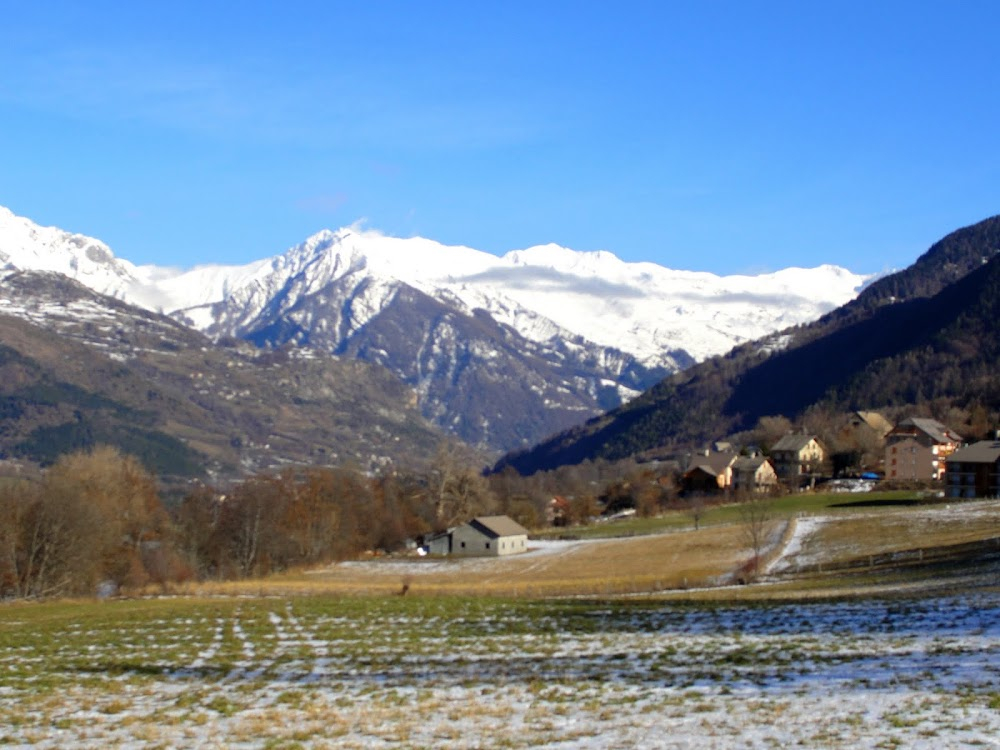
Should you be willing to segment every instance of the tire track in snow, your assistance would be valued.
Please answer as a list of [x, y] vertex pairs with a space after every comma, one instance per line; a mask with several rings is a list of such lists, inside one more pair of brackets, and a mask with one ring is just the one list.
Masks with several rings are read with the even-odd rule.
[[220, 652], [224, 638], [225, 622], [224, 618], [216, 618], [215, 626], [211, 640], [206, 648], [202, 649], [191, 663], [181, 668], [175, 672], [175, 676], [190, 676], [198, 674], [204, 671], [209, 664]]
[[792, 532], [787, 538], [782, 548], [767, 565], [763, 571], [764, 576], [791, 570], [794, 566], [793, 560], [801, 553], [806, 540], [813, 536], [819, 529], [829, 521], [829, 517], [823, 516], [804, 516], [790, 519], [789, 523], [792, 524]]

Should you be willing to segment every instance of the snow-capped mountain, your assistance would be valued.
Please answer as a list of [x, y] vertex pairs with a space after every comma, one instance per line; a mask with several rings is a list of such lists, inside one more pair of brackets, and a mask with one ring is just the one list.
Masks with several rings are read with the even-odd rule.
[[[710, 273], [673, 270], [651, 263], [626, 263], [607, 251], [579, 252], [551, 244], [513, 251], [499, 257], [463, 246], [448, 246], [422, 238], [401, 239], [355, 228], [320, 232], [281, 255], [241, 266], [205, 265], [186, 270], [155, 266], [137, 266], [117, 257], [101, 241], [58, 229], [40, 227], [0, 206], [0, 263], [7, 270], [49, 270], [61, 272], [99, 292], [187, 318], [199, 329], [235, 327], [256, 317], [281, 291], [290, 303], [341, 278], [362, 275], [382, 282], [369, 292], [374, 315], [394, 284], [400, 281], [446, 303], [458, 302], [467, 310], [483, 309], [530, 340], [544, 342], [555, 336], [577, 336], [594, 343], [623, 350], [649, 365], [671, 366], [670, 351], [683, 350], [697, 361], [778, 329], [812, 320], [853, 298], [870, 278], [833, 265], [785, 269], [771, 274], [719, 276]], [[235, 317], [228, 324], [219, 322], [216, 311], [220, 305]]]
[[532, 441], [629, 398], [668, 373], [744, 341], [815, 318], [854, 297], [867, 278], [838, 267], [794, 268], [759, 276], [727, 276], [672, 270], [650, 263], [625, 263], [609, 252], [578, 252], [554, 245], [518, 250], [499, 257], [466, 247], [448, 246], [422, 238], [398, 239], [355, 227], [319, 233], [280, 255], [243, 266], [201, 266], [186, 270], [134, 265], [115, 256], [102, 242], [53, 228], [43, 228], [0, 207], [0, 270], [57, 270], [99, 292], [168, 314], [215, 337], [232, 336], [270, 345], [299, 344], [384, 364], [417, 389], [425, 414], [477, 445], [506, 449]]
[[651, 263], [625, 263], [609, 252], [578, 252], [550, 244], [512, 252], [500, 257], [465, 247], [446, 246], [423, 238], [399, 239], [353, 228], [321, 232], [272, 260], [239, 267], [199, 267], [167, 278], [160, 269], [137, 268], [144, 287], [129, 291], [135, 302], [160, 303], [166, 311], [185, 314], [198, 327], [236, 333], [281, 294], [287, 310], [299, 299], [342, 279], [370, 280], [355, 326], [362, 325], [388, 301], [399, 281], [447, 304], [458, 304], [467, 311], [480, 309], [537, 343], [573, 337], [626, 352], [648, 366], [676, 369], [679, 349], [696, 360], [726, 351], [735, 345], [785, 327], [811, 320], [853, 298], [868, 278], [838, 267], [792, 268], [761, 276], [726, 276], [673, 270]]

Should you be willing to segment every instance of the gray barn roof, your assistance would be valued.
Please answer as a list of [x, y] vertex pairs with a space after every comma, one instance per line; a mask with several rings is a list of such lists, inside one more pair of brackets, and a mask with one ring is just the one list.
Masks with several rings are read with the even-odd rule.
[[468, 523], [486, 535], [492, 538], [497, 538], [511, 536], [529, 535], [528, 530], [504, 514], [499, 516], [481, 516], [473, 519]]
[[731, 452], [711, 452], [707, 455], [699, 454], [692, 456], [687, 470], [689, 472], [697, 468], [700, 468], [710, 474], [717, 475], [721, 474], [737, 460], [738, 454]]
[[736, 472], [744, 472], [748, 471], [755, 472], [765, 463], [767, 463], [767, 458], [760, 456], [754, 457], [740, 457], [734, 464], [732, 469]]

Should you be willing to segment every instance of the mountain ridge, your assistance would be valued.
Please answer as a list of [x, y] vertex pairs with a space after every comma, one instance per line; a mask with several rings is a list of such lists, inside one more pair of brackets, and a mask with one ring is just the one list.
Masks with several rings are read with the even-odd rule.
[[1000, 216], [955, 231], [938, 241], [910, 267], [870, 285], [855, 299], [814, 322], [745, 344], [661, 381], [628, 404], [551, 437], [527, 451], [509, 454], [496, 465], [527, 473], [596, 458], [620, 459], [671, 444], [692, 446], [748, 429], [762, 416], [800, 417], [807, 409], [818, 406], [843, 410], [922, 405], [940, 398], [962, 409], [1000, 409], [1000, 377], [991, 374], [1000, 350], [1000, 334], [993, 323], [1000, 312]]
[[[333, 260], [331, 265], [306, 277], [323, 285], [337, 276], [366, 270], [404, 282], [434, 296], [433, 291], [448, 290], [471, 310], [483, 307], [482, 282], [510, 277], [508, 288], [497, 284], [500, 291], [528, 290], [543, 298], [551, 291], [570, 292], [590, 300], [617, 290], [619, 299], [639, 296], [639, 284], [659, 284], [657, 302], [670, 295], [702, 302], [715, 296], [730, 304], [756, 292], [762, 297], [781, 294], [812, 306], [794, 317], [812, 319], [834, 300], [849, 300], [870, 278], [827, 263], [810, 269], [794, 267], [756, 276], [733, 275], [720, 277], [707, 272], [679, 271], [648, 262], [628, 263], [606, 250], [578, 252], [552, 243], [511, 251], [499, 257], [463, 246], [448, 246], [423, 238], [395, 238], [351, 226], [337, 231], [322, 230], [277, 256], [242, 265], [227, 266], [210, 263], [183, 270], [160, 266], [137, 266], [114, 255], [106, 244], [95, 239], [50, 227], [42, 228], [0, 206], [0, 259], [12, 270], [59, 270], [96, 290], [150, 309], [182, 314], [222, 301], [244, 287], [254, 288], [267, 278], [285, 283], [303, 274], [307, 265]], [[690, 355], [696, 358], [706, 355], [696, 346], [675, 343], [653, 346], [654, 352], [623, 344], [620, 324], [608, 325], [615, 333], [595, 336], [559, 321], [525, 303], [528, 294], [511, 295], [512, 306], [507, 324], [518, 314], [517, 305], [553, 322], [558, 328], [605, 346], [615, 346], [650, 364], [665, 365], [651, 360], [672, 349], [695, 349]], [[22, 235], [45, 234], [49, 249], [61, 244], [84, 248], [94, 256], [92, 264], [81, 267], [77, 258], [45, 263], [5, 251], [19, 223]], [[545, 311], [564, 304], [565, 297], [555, 294]], [[110, 280], [100, 283], [97, 268], [111, 269]], [[729, 350], [731, 341], [725, 341], [713, 353]], [[194, 326], [205, 330], [211, 324], [197, 319]], [[528, 327], [513, 326], [524, 336]], [[569, 317], [579, 322], [578, 308]]]
[[[100, 241], [34, 225], [6, 210], [0, 217], [0, 247], [4, 270], [29, 270], [32, 263], [73, 276], [96, 291], [168, 314], [215, 339], [238, 338], [273, 347], [302, 345], [385, 365], [418, 393], [424, 415], [477, 448], [499, 452], [523, 446], [630, 399], [671, 372], [681, 370], [706, 355], [783, 326], [813, 319], [852, 296], [868, 278], [831, 265], [808, 269], [794, 268], [756, 277], [673, 271], [650, 263], [626, 263], [606, 250], [581, 253], [554, 245], [517, 250], [500, 257], [462, 246], [447, 246], [422, 238], [399, 239], [355, 227], [321, 231], [275, 257], [240, 266], [205, 265], [183, 270], [121, 262]], [[427, 325], [421, 314], [442, 315], [445, 307], [448, 325]], [[43, 239], [48, 256], [28, 248], [32, 236]], [[498, 385], [519, 377], [525, 385]], [[394, 348], [410, 352], [406, 359], [395, 355]]]

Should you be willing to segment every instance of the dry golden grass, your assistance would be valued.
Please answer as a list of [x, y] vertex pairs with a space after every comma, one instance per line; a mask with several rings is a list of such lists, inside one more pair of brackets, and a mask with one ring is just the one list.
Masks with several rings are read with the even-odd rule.
[[444, 560], [382, 559], [332, 565], [321, 570], [291, 573], [255, 581], [206, 583], [185, 587], [180, 593], [200, 594], [247, 595], [330, 593], [345, 594], [398, 594], [404, 582], [409, 583], [409, 595], [459, 595], [516, 596], [610, 595], [702, 586], [727, 578], [748, 556], [739, 525], [726, 525], [692, 531], [619, 539], [557, 543], [565, 548], [540, 553], [497, 558], [480, 558]]
[[981, 503], [929, 509], [901, 509], [835, 517], [822, 524], [802, 549], [825, 564], [845, 563], [866, 556], [902, 551], [945, 546], [977, 541], [1000, 535], [1000, 503]]
[[[328, 594], [339, 595], [394, 595], [408, 583], [408, 596], [473, 595], [505, 597], [591, 596], [680, 591], [732, 582], [751, 556], [741, 524], [728, 523], [691, 530], [625, 538], [559, 542], [553, 551], [500, 558], [445, 559], [385, 558], [337, 564], [319, 570], [291, 572], [261, 580], [188, 584], [174, 592], [195, 595], [231, 595], [254, 596]], [[835, 566], [868, 556], [903, 550], [937, 547], [1000, 536], [1000, 502], [914, 508], [874, 508], [825, 515], [825, 522], [802, 542], [799, 558], [805, 563]], [[781, 534], [781, 542], [764, 551], [762, 566], [781, 555], [795, 527], [784, 518], [776, 518], [768, 538]], [[773, 589], [786, 593], [797, 584], [786, 581]]]

